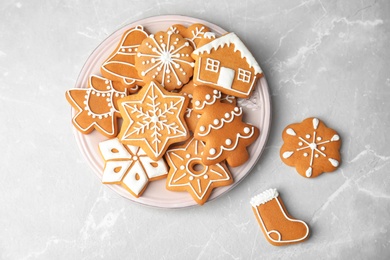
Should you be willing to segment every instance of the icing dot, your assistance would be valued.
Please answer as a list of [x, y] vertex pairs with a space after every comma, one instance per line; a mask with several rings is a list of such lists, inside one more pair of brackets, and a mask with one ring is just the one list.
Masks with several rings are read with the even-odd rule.
[[226, 139], [225, 142], [226, 145], [231, 145], [232, 144], [232, 140], [230, 139]]
[[128, 51], [131, 52], [132, 52], [132, 48], [128, 48]]
[[298, 145], [301, 146], [304, 144], [301, 142], [299, 142]]
[[96, 92], [94, 91], [92, 91], [93, 96]]
[[190, 154], [186, 154], [185, 158], [186, 157], [188, 159], [192, 156]]
[[137, 156], [133, 156], [132, 158], [134, 161], [139, 159], [138, 158]]
[[317, 137], [317, 140], [320, 141], [323, 139], [321, 137]]
[[315, 158], [318, 158], [319, 156], [319, 154], [315, 154]]
[[214, 125], [218, 125], [219, 124], [219, 120], [218, 119], [214, 119], [213, 123]]
[[216, 153], [216, 149], [212, 148], [209, 150], [209, 152], [212, 156], [213, 155]]
[[200, 101], [198, 100], [197, 101], [196, 100], [194, 104], [196, 105], [194, 106], [200, 106]]
[[207, 174], [206, 173], [203, 177], [204, 179], [208, 179], [209, 178]]
[[323, 151], [326, 149], [323, 145], [320, 149]]
[[308, 156], [308, 153], [304, 153], [303, 156], [306, 157]]
[[225, 113], [224, 117], [225, 115], [225, 118], [229, 118], [230, 116], [230, 114], [229, 113]]
[[219, 93], [218, 90], [213, 90], [213, 92], [215, 95], [219, 95], [217, 94]]
[[308, 134], [307, 133], [306, 138], [310, 138], [310, 135]]
[[235, 112], [239, 112], [239, 108], [237, 107], [235, 107], [234, 110]]
[[119, 93], [115, 93], [115, 97], [119, 97]]
[[242, 130], [244, 130], [244, 133], [248, 134], [250, 132], [250, 128], [248, 127], [246, 127]]
[[109, 97], [112, 95], [109, 93], [106, 94], [108, 98]]
[[189, 178], [190, 181], [194, 180], [194, 178], [195, 177], [191, 176]]
[[120, 50], [123, 52], [125, 52], [125, 49], [123, 48]]
[[205, 131], [205, 126], [200, 126], [199, 130], [202, 132]]
[[185, 168], [184, 164], [183, 166], [182, 164], [180, 167], [180, 170], [184, 170]]
[[199, 114], [198, 113], [197, 118], [200, 118], [202, 116]]
[[102, 97], [105, 97], [107, 95], [104, 93], [103, 92]]
[[101, 95], [98, 91], [98, 93], [96, 93], [96, 96], [100, 96]]
[[107, 80], [105, 80], [105, 84], [109, 84], [109, 81]]
[[112, 87], [109, 86], [107, 86], [106, 89], [108, 90]]

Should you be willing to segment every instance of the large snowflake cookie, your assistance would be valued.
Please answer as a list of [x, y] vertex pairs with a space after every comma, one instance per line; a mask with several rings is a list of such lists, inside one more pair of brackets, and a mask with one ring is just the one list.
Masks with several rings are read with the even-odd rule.
[[118, 81], [128, 87], [130, 91], [133, 90], [137, 90], [136, 85], [142, 85], [144, 84], [142, 80], [139, 76], [137, 71], [135, 68], [135, 57], [139, 47], [141, 43], [148, 35], [142, 26], [139, 25], [126, 31], [123, 35], [118, 45], [111, 55], [107, 59], [102, 65], [101, 72], [103, 76], [114, 81]]
[[135, 64], [141, 78], [146, 82], [153, 81], [157, 81], [168, 90], [172, 90], [180, 88], [189, 81], [193, 74], [194, 61], [191, 57], [191, 53], [193, 52], [193, 48], [187, 40], [183, 38], [180, 34], [176, 34], [171, 31], [166, 32], [159, 32], [151, 35], [143, 41], [138, 49], [137, 55], [135, 59]]
[[210, 165], [226, 160], [231, 167], [236, 167], [246, 162], [249, 158], [249, 154], [246, 148], [254, 142], [258, 137], [260, 133], [259, 129], [252, 125], [243, 122], [243, 112], [242, 108], [229, 103], [221, 103], [221, 92], [215, 89], [205, 86], [197, 86], [194, 92], [192, 101], [194, 111], [201, 114], [194, 135], [195, 138], [206, 143], [202, 158], [203, 164]]
[[213, 189], [217, 187], [229, 185], [233, 183], [233, 179], [227, 168], [223, 163], [219, 163], [207, 166], [202, 163], [201, 155], [205, 147], [204, 143], [195, 139], [191, 139], [183, 145], [170, 148], [166, 153], [165, 157], [170, 167], [166, 184], [166, 189], [174, 191], [187, 191], [200, 206], [205, 203], [211, 194]]
[[254, 89], [255, 84], [258, 78], [262, 77], [262, 70], [253, 56], [236, 34], [232, 33], [229, 33], [221, 37], [215, 39], [194, 50], [192, 57], [196, 60], [194, 70], [194, 75], [193, 79], [196, 84], [201, 85], [206, 85], [217, 89], [227, 94], [243, 98], [248, 98]]
[[149, 158], [143, 150], [139, 147], [121, 144], [117, 138], [115, 138], [99, 143], [100, 152], [105, 162], [102, 180], [103, 184], [118, 184], [122, 186], [134, 196], [137, 197], [141, 196], [146, 188], [149, 181], [160, 179], [166, 177], [168, 171], [168, 167], [163, 159], [155, 161]]
[[317, 118], [308, 118], [299, 123], [288, 125], [283, 131], [282, 136], [284, 143], [280, 151], [280, 155], [283, 162], [288, 165], [295, 167], [299, 174], [307, 178], [320, 176], [319, 175], [324, 172], [331, 172], [337, 169], [341, 161], [339, 149], [340, 149], [341, 143], [340, 137], [335, 130], [329, 128], [321, 121]]
[[116, 136], [118, 132], [117, 119], [120, 115], [117, 105], [117, 100], [126, 96], [128, 91], [118, 82], [114, 82], [102, 77], [92, 75], [89, 79], [89, 88], [77, 88], [71, 89], [66, 92], [66, 97], [71, 106], [77, 111], [73, 118], [72, 122], [76, 129], [85, 134], [89, 134], [95, 129], [108, 138]]
[[140, 146], [146, 152], [148, 156], [154, 160], [158, 160], [163, 156], [169, 145], [187, 140], [189, 136], [188, 130], [184, 120], [184, 115], [189, 102], [188, 98], [179, 94], [168, 92], [156, 82], [152, 81], [141, 89], [137, 94], [130, 95], [118, 101], [118, 105], [123, 119], [123, 123], [118, 138], [122, 143], [131, 145]]

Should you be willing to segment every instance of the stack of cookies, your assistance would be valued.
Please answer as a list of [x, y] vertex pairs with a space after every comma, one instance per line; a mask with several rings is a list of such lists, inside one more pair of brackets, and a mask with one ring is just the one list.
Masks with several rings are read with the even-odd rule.
[[237, 98], [248, 98], [252, 94], [257, 80], [263, 75], [260, 67], [248, 49], [233, 32], [218, 37], [203, 24], [194, 24], [188, 27], [178, 24], [151, 35], [140, 25], [126, 31], [114, 51], [101, 65], [101, 75], [90, 75], [88, 88], [77, 88], [66, 91], [66, 98], [76, 112], [72, 120], [74, 126], [82, 133], [88, 134], [95, 130], [109, 139], [99, 144], [100, 152], [105, 163], [102, 182], [106, 184], [118, 184], [122, 186], [135, 197], [140, 197], [146, 188], [149, 181], [166, 178], [166, 189], [173, 191], [187, 191], [198, 204], [204, 205], [215, 187], [231, 185], [234, 181], [228, 167], [236, 167], [245, 163], [249, 158], [247, 147], [257, 139], [260, 133], [258, 128], [243, 121], [243, 109], [237, 105]]

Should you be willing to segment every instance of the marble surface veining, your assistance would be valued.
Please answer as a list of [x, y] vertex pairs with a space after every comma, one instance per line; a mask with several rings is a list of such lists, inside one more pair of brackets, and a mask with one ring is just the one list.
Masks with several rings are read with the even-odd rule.
[[[390, 107], [390, 2], [385, 0], [338, 1], [334, 0], [216, 1], [201, 0], [195, 1], [160, 0], [144, 1], [18, 1], [2, 0], [0, 4], [0, 144], [0, 259], [390, 259], [390, 253]], [[165, 210], [147, 207], [130, 202], [101, 184], [77, 149], [70, 122], [70, 107], [64, 96], [65, 91], [73, 87], [83, 64], [96, 46], [115, 30], [138, 19], [164, 14], [180, 14], [205, 19], [239, 35], [255, 56], [265, 73], [272, 97], [272, 128], [264, 153], [252, 172], [231, 192], [203, 206], [177, 210]], [[338, 171], [312, 179], [303, 178], [280, 161], [281, 132], [285, 126], [311, 116], [319, 117], [342, 136], [342, 164]], [[251, 197], [271, 187], [278, 189], [291, 215], [307, 222], [313, 232], [307, 242], [285, 247], [275, 247], [267, 243], [253, 214], [249, 202]]]

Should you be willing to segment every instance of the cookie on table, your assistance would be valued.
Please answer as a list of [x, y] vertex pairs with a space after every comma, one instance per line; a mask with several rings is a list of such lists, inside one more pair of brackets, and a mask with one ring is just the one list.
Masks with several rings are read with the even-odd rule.
[[202, 24], [198, 23], [196, 23], [191, 25], [188, 27], [183, 26], [185, 25], [177, 24], [173, 25], [167, 30], [173, 32], [171, 33], [179, 34], [184, 37], [187, 41], [189, 41], [194, 49], [198, 48], [199, 46], [198, 45], [199, 43], [203, 38], [205, 34], [206, 33], [210, 32], [210, 29], [206, 26]]
[[170, 90], [179, 89], [190, 80], [193, 74], [194, 61], [191, 56], [193, 49], [190, 43], [179, 34], [172, 33], [171, 30], [167, 32], [157, 32], [156, 34], [152, 34], [142, 42], [138, 49], [138, 52], [135, 58], [135, 64], [139, 75], [143, 80], [145, 82], [155, 81], [161, 84], [165, 89]]
[[194, 50], [191, 56], [195, 59], [194, 75], [193, 80], [197, 85], [206, 85], [217, 89], [227, 94], [242, 98], [248, 98], [251, 94], [258, 79], [263, 75], [260, 67], [252, 54], [235, 33], [229, 33], [213, 40]]
[[269, 189], [253, 197], [250, 202], [254, 213], [264, 235], [268, 242], [275, 246], [280, 246], [302, 242], [308, 239], [309, 235], [309, 227], [304, 221], [293, 218], [288, 212], [277, 190], [275, 189]]
[[123, 122], [118, 138], [123, 144], [138, 146], [142, 148], [148, 156], [154, 160], [159, 160], [163, 156], [169, 145], [187, 140], [189, 137], [189, 132], [184, 119], [185, 112], [188, 105], [189, 99], [181, 94], [168, 92], [161, 85], [153, 81], [146, 85], [136, 94], [128, 96], [118, 101], [118, 105]]
[[341, 161], [341, 156], [339, 151], [341, 144], [340, 137], [336, 131], [326, 126], [322, 121], [317, 118], [312, 117], [304, 120], [300, 123], [290, 124], [283, 130], [282, 137], [284, 142], [280, 152], [280, 156], [283, 162], [288, 165], [296, 168], [297, 172], [302, 176], [308, 178], [313, 178], [318, 176], [322, 173], [335, 171], [339, 166]]
[[206, 143], [202, 157], [202, 162], [206, 165], [210, 165], [221, 162], [226, 159], [227, 163], [232, 167], [236, 167], [246, 162], [249, 158], [249, 154], [247, 150], [247, 146], [251, 145], [258, 137], [260, 133], [259, 129], [252, 125], [243, 122], [243, 109], [233, 104], [221, 102], [221, 92], [210, 87], [204, 86], [196, 86], [192, 100], [194, 112], [201, 114], [194, 133], [195, 138]]
[[105, 163], [103, 172], [102, 181], [105, 184], [118, 184], [125, 188], [130, 193], [137, 198], [141, 196], [150, 181], [152, 181], [165, 178], [168, 172], [168, 168], [164, 160], [162, 159], [155, 161], [149, 158], [143, 150], [139, 147], [121, 144], [117, 138], [113, 138], [99, 143], [99, 149]]
[[73, 124], [77, 130], [84, 134], [89, 134], [95, 129], [105, 136], [110, 138], [116, 136], [118, 132], [118, 118], [121, 117], [116, 103], [118, 99], [125, 97], [127, 94], [127, 90], [121, 83], [112, 81], [102, 77], [93, 75], [89, 79], [88, 88], [77, 88], [71, 89], [66, 92], [66, 99], [76, 111], [76, 113], [72, 119]]
[[141, 43], [144, 39], [148, 37], [148, 34], [141, 25], [139, 25], [126, 31], [123, 35], [118, 45], [111, 55], [104, 62], [101, 67], [101, 74], [106, 78], [111, 80], [120, 82], [129, 89], [129, 93], [135, 93], [138, 89], [138, 85], [142, 86], [144, 84], [135, 67], [135, 57], [139, 47]]
[[166, 153], [165, 158], [170, 168], [167, 178], [166, 187], [168, 190], [175, 191], [187, 191], [198, 204], [203, 205], [209, 198], [214, 188], [229, 185], [233, 183], [233, 178], [224, 163], [219, 163], [211, 165], [206, 165], [202, 163], [201, 155], [205, 147], [204, 143], [193, 138], [188, 141], [185, 144], [168, 149]]

